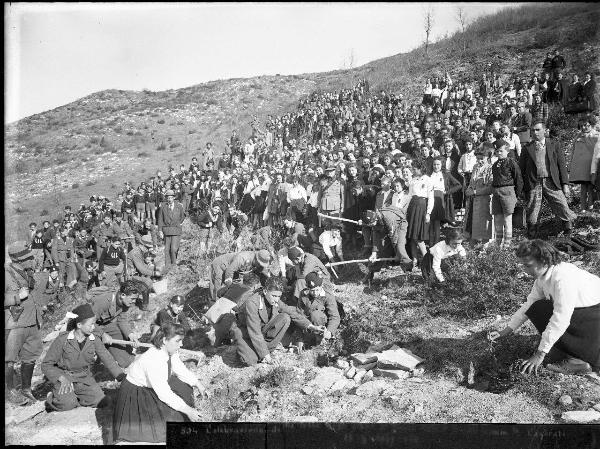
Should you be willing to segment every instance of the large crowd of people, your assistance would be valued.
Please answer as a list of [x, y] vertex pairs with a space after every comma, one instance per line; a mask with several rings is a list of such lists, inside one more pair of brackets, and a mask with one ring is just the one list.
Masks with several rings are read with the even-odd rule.
[[[453, 81], [449, 73], [426, 80], [422, 101], [410, 104], [401, 93], [372, 92], [367, 79], [335, 92], [315, 92], [300, 101], [295, 111], [268, 118], [264, 126], [254, 119], [250, 136], [243, 142], [234, 130], [219, 158], [209, 142], [187, 166], [170, 167], [164, 177], [161, 172], [135, 187], [127, 181], [113, 199], [96, 194], [74, 211], [68, 205], [55, 221], [30, 225], [31, 240], [9, 245], [10, 263], [6, 264], [5, 315], [6, 326], [5, 387], [7, 400], [19, 405], [36, 400], [31, 390], [32, 369], [42, 352], [41, 329], [43, 314], [60, 300], [60, 291], [70, 292], [82, 303], [74, 310], [68, 331], [55, 339], [41, 366], [54, 388], [46, 400], [50, 410], [66, 410], [78, 406], [102, 406], [109, 402], [90, 374], [91, 361], [96, 354], [122, 384], [115, 409], [115, 440], [164, 442], [166, 420], [200, 419], [193, 405], [192, 387], [206, 390], [175, 356], [189, 325], [182, 311], [186, 299], [177, 296], [160, 312], [152, 329], [153, 348], [134, 361], [132, 348], [138, 345], [140, 336], [131, 331], [127, 319], [129, 309], [148, 310], [153, 284], [176, 266], [183, 221], [191, 215], [199, 229], [198, 249], [205, 254], [216, 237], [228, 232], [235, 240], [244, 226], [254, 231], [250, 246], [214, 258], [208, 274], [210, 308], [202, 319], [213, 326], [212, 342], [235, 344], [241, 361], [249, 365], [272, 362], [271, 352], [280, 346], [309, 347], [334, 339], [344, 310], [332, 287], [331, 263], [342, 262], [350, 253], [367, 260], [366, 284], [388, 263], [405, 272], [420, 271], [428, 282], [445, 282], [440, 261], [451, 256], [468, 257], [463, 240], [483, 249], [493, 245], [513, 251], [513, 223], [516, 212], [525, 217], [527, 238], [517, 249], [517, 255], [537, 279], [528, 301], [504, 330], [490, 334], [494, 340], [515, 330], [529, 317], [543, 336], [539, 349], [523, 368], [536, 371], [552, 346], [560, 347], [570, 359], [554, 368], [563, 372], [586, 372], [599, 367], [600, 286], [567, 294], [557, 284], [573, 274], [586, 285], [599, 284], [599, 279], [560, 259], [553, 247], [538, 238], [540, 213], [544, 198], [568, 237], [577, 216], [568, 203], [572, 183], [581, 185], [578, 214], [588, 214], [598, 199], [600, 147], [596, 125], [595, 82], [588, 72], [583, 83], [565, 81], [565, 61], [558, 51], [547, 56], [540, 71], [511, 79], [489, 72], [475, 82]], [[553, 109], [580, 113], [579, 130], [567, 165], [565, 151], [548, 126]], [[570, 318], [581, 307], [590, 308], [593, 319], [581, 325]], [[17, 390], [14, 365], [21, 362], [21, 390]], [[164, 247], [164, 265], [158, 267], [154, 258]], [[532, 304], [541, 299], [550, 300], [534, 313]]]

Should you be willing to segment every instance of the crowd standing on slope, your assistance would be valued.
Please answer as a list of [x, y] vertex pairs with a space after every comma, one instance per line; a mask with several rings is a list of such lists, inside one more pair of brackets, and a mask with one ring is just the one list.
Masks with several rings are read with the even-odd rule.
[[[482, 249], [494, 244], [505, 250], [513, 250], [513, 223], [525, 221], [528, 239], [515, 249], [526, 272], [537, 278], [531, 294], [505, 330], [490, 332], [491, 340], [510, 334], [529, 318], [543, 336], [539, 349], [523, 366], [523, 371], [537, 371], [547, 353], [560, 349], [567, 360], [547, 367], [566, 373], [587, 372], [600, 366], [600, 279], [562, 260], [555, 248], [538, 239], [540, 212], [544, 198], [568, 237], [577, 214], [567, 205], [571, 183], [581, 184], [579, 214], [588, 214], [598, 199], [600, 150], [596, 120], [595, 83], [590, 73], [565, 81], [565, 60], [557, 51], [546, 58], [541, 71], [513, 79], [487, 72], [476, 82], [454, 82], [448, 74], [426, 80], [422, 101], [410, 104], [401, 93], [371, 92], [368, 80], [335, 92], [316, 92], [300, 101], [296, 111], [268, 118], [263, 127], [254, 119], [250, 136], [243, 142], [234, 130], [223, 153], [216, 156], [210, 142], [185, 166], [168, 168], [135, 187], [127, 181], [115, 199], [94, 195], [76, 210], [66, 205], [61, 218], [30, 226], [31, 240], [9, 245], [10, 262], [5, 265], [6, 399], [18, 405], [37, 400], [31, 391], [33, 369], [42, 352], [41, 320], [68, 291], [81, 302], [73, 311], [67, 332], [56, 337], [42, 363], [42, 370], [54, 388], [46, 400], [49, 410], [66, 410], [79, 406], [103, 406], [110, 403], [89, 372], [97, 355], [121, 384], [114, 416], [115, 441], [165, 441], [165, 420], [200, 420], [193, 403], [193, 386], [207, 392], [176, 356], [189, 325], [182, 311], [186, 299], [176, 295], [158, 315], [151, 331], [152, 348], [135, 360], [133, 352], [141, 337], [129, 329], [130, 311], [148, 309], [153, 286], [176, 264], [184, 219], [192, 214], [200, 230], [198, 248], [203, 253], [220, 234], [238, 238], [243, 227], [253, 229], [252, 247], [214, 258], [206, 280], [200, 272], [199, 287], [209, 283], [211, 307], [202, 319], [213, 325], [213, 344], [234, 344], [242, 363], [272, 363], [271, 352], [282, 346], [301, 349], [321, 345], [334, 340], [344, 310], [332, 287], [333, 263], [344, 262], [350, 252], [367, 261], [368, 273], [362, 281], [369, 284], [382, 268], [390, 263], [403, 272], [420, 271], [428, 282], [445, 282], [441, 261], [451, 256], [469, 257], [462, 243], [467, 239]], [[553, 136], [548, 122], [552, 108], [581, 114], [568, 171], [564, 149]], [[18, 391], [14, 365], [21, 362], [21, 387]], [[164, 248], [164, 266], [156, 266], [155, 257]]]

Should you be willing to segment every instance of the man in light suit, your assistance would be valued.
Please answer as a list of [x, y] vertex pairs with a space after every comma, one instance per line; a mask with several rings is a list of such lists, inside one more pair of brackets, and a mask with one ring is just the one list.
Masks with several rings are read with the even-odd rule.
[[539, 121], [533, 124], [533, 141], [525, 145], [521, 153], [519, 164], [523, 178], [523, 190], [526, 196], [527, 204], [528, 238], [536, 238], [538, 229], [538, 218], [543, 197], [545, 198], [553, 212], [563, 223], [565, 233], [569, 234], [572, 229], [572, 221], [576, 218], [576, 214], [570, 210], [567, 202], [568, 186], [569, 181], [563, 151], [555, 141], [545, 137], [546, 127], [543, 122]]
[[186, 215], [182, 204], [175, 201], [175, 194], [173, 190], [167, 190], [165, 194], [167, 200], [166, 204], [162, 204], [159, 210], [157, 219], [158, 225], [159, 237], [164, 238], [165, 244], [165, 269], [163, 274], [170, 269], [171, 265], [175, 264], [176, 262], [182, 231], [182, 224]]

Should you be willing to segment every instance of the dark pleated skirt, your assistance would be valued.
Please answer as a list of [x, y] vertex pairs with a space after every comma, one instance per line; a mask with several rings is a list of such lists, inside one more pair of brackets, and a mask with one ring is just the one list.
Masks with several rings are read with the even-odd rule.
[[255, 204], [255, 200], [252, 198], [250, 194], [245, 194], [242, 198], [239, 208], [241, 212], [247, 214], [251, 213], [253, 209]]
[[[166, 422], [183, 422], [188, 421], [186, 415], [173, 409], [159, 399], [153, 389], [134, 385], [125, 378], [120, 387], [113, 415], [113, 441], [160, 443], [166, 441]], [[193, 388], [173, 376], [168, 380], [174, 392], [184, 399], [188, 405], [193, 405]]]
[[441, 221], [446, 218], [446, 214], [444, 197], [444, 193], [438, 190], [434, 190], [434, 204], [432, 212], [430, 217], [431, 221]]
[[422, 197], [413, 196], [409, 204], [407, 211], [407, 220], [408, 224], [407, 231], [407, 239], [412, 239], [422, 241], [427, 240], [429, 236], [428, 231], [429, 233], [428, 225], [426, 222], [427, 204], [427, 199]]

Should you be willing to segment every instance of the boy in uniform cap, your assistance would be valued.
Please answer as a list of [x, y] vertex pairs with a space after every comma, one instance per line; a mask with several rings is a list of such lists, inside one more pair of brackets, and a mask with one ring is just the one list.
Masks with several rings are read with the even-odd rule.
[[323, 339], [327, 340], [331, 339], [338, 328], [341, 321], [337, 301], [331, 294], [325, 292], [323, 285], [323, 278], [316, 272], [311, 272], [306, 275], [305, 279], [306, 283], [306, 288], [301, 292], [296, 306], [299, 312], [309, 319], [312, 324], [316, 327], [316, 331], [310, 333], [304, 332], [299, 335], [296, 329], [296, 337], [300, 337], [300, 341], [296, 342], [301, 351], [305, 343], [310, 346], [320, 344]]
[[64, 282], [67, 271], [73, 262], [73, 259], [75, 254], [74, 243], [74, 239], [68, 235], [68, 228], [64, 227], [60, 229], [60, 230], [58, 235], [53, 239], [52, 246], [52, 257], [54, 264], [58, 266], [59, 270], [59, 275], [61, 286]]
[[70, 410], [79, 406], [90, 407], [104, 406], [110, 404], [101, 388], [92, 375], [91, 368], [96, 357], [100, 359], [116, 379], [120, 381], [125, 378], [125, 374], [113, 357], [94, 333], [96, 318], [95, 314], [90, 304], [82, 304], [71, 311], [71, 319], [67, 326], [68, 331], [60, 334], [52, 343], [42, 363], [42, 372], [54, 386], [53, 391], [49, 392], [46, 401], [46, 406], [48, 410], [63, 411]]
[[99, 264], [99, 274], [105, 273], [107, 285], [116, 289], [123, 281], [124, 276], [127, 276], [127, 261], [125, 253], [121, 246], [121, 242], [118, 236], [113, 236], [110, 245], [103, 250], [98, 260]]
[[134, 234], [132, 229], [127, 221], [123, 220], [123, 215], [120, 211], [115, 214], [114, 221], [112, 225], [114, 234], [120, 238], [123, 243], [126, 253], [132, 246], [134, 238]]
[[133, 250], [129, 252], [127, 256], [130, 273], [133, 279], [138, 279], [146, 284], [150, 288], [152, 288], [152, 282], [151, 278], [162, 275], [159, 269], [153, 265], [146, 264], [145, 256], [153, 247], [152, 239], [150, 235], [143, 235], [140, 240], [140, 244], [135, 246]]
[[99, 258], [103, 251], [108, 245], [110, 243], [110, 239], [115, 235], [114, 229], [111, 222], [112, 221], [111, 216], [107, 214], [103, 216], [102, 222], [93, 228], [92, 233], [96, 241], [96, 254]]
[[[43, 323], [42, 316], [42, 306], [38, 303], [34, 294], [35, 282], [32, 273], [35, 261], [33, 255], [26, 242], [18, 241], [9, 246], [8, 251], [11, 262], [5, 264], [5, 296], [4, 301], [5, 321], [5, 399], [14, 404], [23, 405], [29, 401], [37, 401], [31, 392], [31, 383], [35, 362], [42, 353], [41, 328]], [[14, 365], [21, 359], [21, 392], [16, 391]]]
[[293, 298], [300, 298], [300, 292], [306, 288], [306, 283], [305, 278], [308, 273], [312, 272], [316, 272], [320, 273], [322, 278], [326, 280], [326, 285], [325, 287], [327, 291], [334, 291], [330, 283], [330, 275], [327, 269], [317, 257], [309, 253], [305, 253], [300, 247], [293, 247], [288, 250], [288, 257], [293, 265], [286, 270], [286, 277], [288, 280], [288, 284], [294, 286]]

